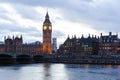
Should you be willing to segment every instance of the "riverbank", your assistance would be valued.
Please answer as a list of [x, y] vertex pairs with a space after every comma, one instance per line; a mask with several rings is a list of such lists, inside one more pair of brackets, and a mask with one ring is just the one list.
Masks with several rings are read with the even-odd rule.
[[25, 64], [40, 63], [57, 63], [72, 64], [91, 64], [95, 65], [93, 64], [98, 65], [120, 65], [120, 58], [117, 58], [113, 57], [115, 58], [111, 57], [99, 57], [101, 58], [95, 57], [87, 57], [83, 56], [85, 57], [82, 56], [81, 58], [77, 58], [73, 57], [69, 58], [57, 58], [59, 57], [53, 58], [55, 57], [51, 58], [39, 57], [35, 58], [31, 58], [25, 57], [15, 59], [17, 58], [1, 58], [0, 61], [0, 65], [10, 65]]

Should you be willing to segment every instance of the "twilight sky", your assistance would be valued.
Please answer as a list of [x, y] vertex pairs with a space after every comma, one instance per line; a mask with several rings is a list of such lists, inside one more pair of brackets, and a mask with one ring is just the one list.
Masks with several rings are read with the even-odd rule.
[[77, 37], [81, 37], [82, 34], [87, 37], [89, 33], [95, 35], [99, 35], [100, 33], [107, 34], [111, 31], [114, 34], [119, 33], [120, 29], [120, 0], [0, 0], [0, 41], [2, 41], [4, 40], [4, 36], [21, 35], [23, 35], [24, 41], [24, 42], [28, 42], [41, 41], [42, 43], [42, 27], [45, 17], [47, 10], [49, 13], [50, 19], [52, 23], [53, 29], [53, 37], [57, 37], [58, 43], [59, 44], [63, 43], [69, 34], [71, 38], [73, 34], [74, 35], [77, 35]]

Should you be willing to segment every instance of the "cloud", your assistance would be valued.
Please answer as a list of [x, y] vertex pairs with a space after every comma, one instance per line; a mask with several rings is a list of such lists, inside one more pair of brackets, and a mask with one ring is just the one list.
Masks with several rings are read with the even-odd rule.
[[8, 24], [0, 24], [0, 26], [1, 30], [5, 30], [13, 32], [19, 32], [24, 33], [35, 32], [39, 31], [35, 28], [33, 27], [25, 27], [17, 25], [14, 25], [10, 24], [12, 25]]
[[91, 27], [95, 28], [97, 30], [102, 30], [111, 31], [118, 32], [120, 28], [119, 26], [120, 26], [119, 22], [120, 20], [120, 13], [119, 9], [120, 7], [118, 3], [120, 2], [117, 0], [111, 1], [113, 0], [105, 0], [107, 1], [99, 0], [94, 0], [90, 2], [84, 2], [76, 1], [78, 2], [74, 4], [70, 7], [69, 5], [69, 9], [64, 8], [62, 11], [62, 13], [64, 17], [65, 18], [73, 22], [77, 22], [79, 23], [81, 22], [91, 25]]
[[[0, 2], [10, 3], [19, 4], [27, 5], [34, 6], [47, 6], [45, 5], [49, 6], [54, 7], [58, 5], [58, 4], [62, 5], [63, 3], [63, 1], [62, 0], [56, 0], [58, 1], [54, 0], [49, 1], [45, 0], [18, 0], [20, 1], [14, 0], [0, 0]], [[68, 0], [64, 1], [64, 2], [69, 2], [69, 0]], [[65, 4], [67, 3], [64, 3], [64, 5]]]
[[28, 19], [35, 20], [39, 20], [40, 22], [41, 18], [39, 17], [44, 15], [40, 13], [38, 13], [35, 9], [35, 7], [21, 4], [14, 4], [11, 6], [15, 8], [13, 9], [15, 9], [17, 13], [21, 14], [22, 17]]
[[[18, 11], [22, 14], [22, 16], [29, 18], [32, 18], [30, 19], [37, 17], [39, 15], [33, 12], [35, 12], [33, 8], [32, 10], [33, 5], [35, 7], [39, 6], [48, 8], [48, 9], [51, 8], [56, 9], [56, 8], [61, 12], [62, 16], [68, 20], [75, 22], [82, 22], [90, 25], [97, 30], [103, 30], [112, 31], [116, 31], [118, 32], [119, 27], [117, 26], [120, 26], [119, 21], [120, 21], [119, 16], [120, 18], [120, 14], [119, 7], [120, 9], [119, 3], [120, 1], [116, 0], [112, 1], [114, 0], [104, 0], [106, 1], [102, 0], [76, 0], [72, 1], [66, 0], [65, 1], [61, 0], [49, 0], [51, 1], [43, 0], [18, 0], [20, 1], [12, 0], [1, 0], [2, 2], [6, 2], [14, 4], [18, 4], [21, 6], [17, 6]], [[21, 5], [23, 5], [24, 9], [22, 9]], [[36, 14], [37, 16], [31, 16], [35, 14]], [[27, 5], [29, 6], [24, 6]]]

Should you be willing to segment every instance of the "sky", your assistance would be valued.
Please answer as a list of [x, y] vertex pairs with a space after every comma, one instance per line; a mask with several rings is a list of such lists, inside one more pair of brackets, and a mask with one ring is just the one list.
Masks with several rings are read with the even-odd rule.
[[76, 37], [80, 37], [83, 35], [82, 34], [86, 37], [90, 34], [95, 36], [95, 35], [99, 36], [101, 32], [102, 33], [105, 35], [110, 33], [108, 32], [112, 32], [114, 34], [118, 34], [119, 36], [120, 26], [120, 5], [120, 0], [0, 0], [0, 41], [4, 41], [4, 36], [18, 36], [22, 35], [24, 43], [28, 43], [36, 41], [41, 41], [42, 43], [42, 26], [45, 19], [46, 12], [48, 11], [52, 25], [52, 37], [56, 37], [58, 45], [63, 43], [69, 35], [71, 37], [74, 35], [78, 36]]

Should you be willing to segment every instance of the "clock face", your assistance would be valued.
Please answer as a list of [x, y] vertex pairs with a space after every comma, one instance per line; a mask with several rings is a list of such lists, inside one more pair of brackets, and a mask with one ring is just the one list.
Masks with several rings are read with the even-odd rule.
[[48, 27], [44, 26], [44, 30], [48, 29], [46, 28]]
[[52, 29], [50, 25], [49, 28], [50, 31]]

